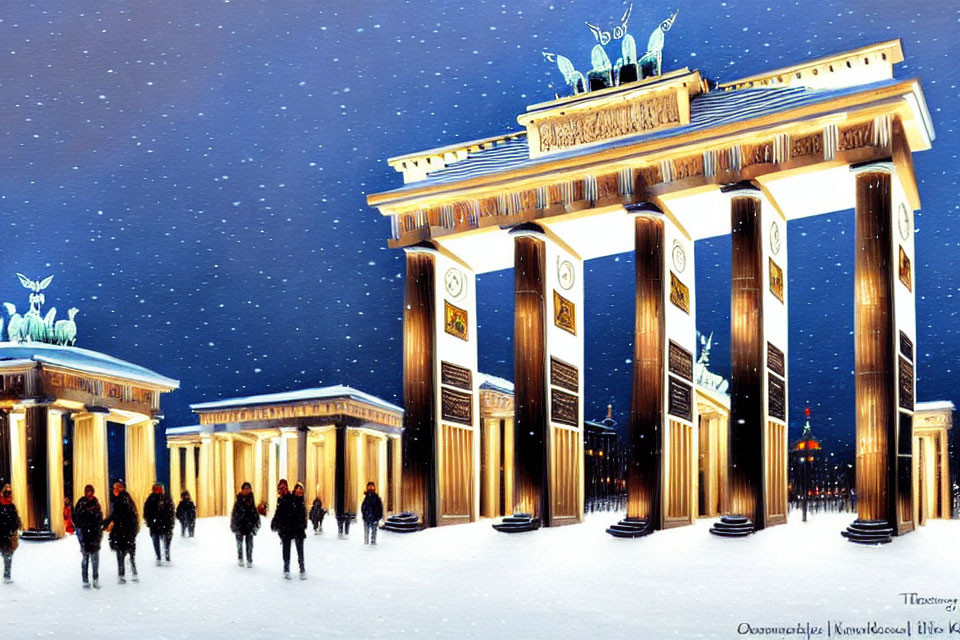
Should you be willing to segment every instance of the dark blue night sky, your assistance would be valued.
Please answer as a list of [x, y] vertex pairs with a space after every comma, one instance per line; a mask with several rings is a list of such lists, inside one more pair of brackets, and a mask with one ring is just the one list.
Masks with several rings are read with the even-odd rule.
[[[80, 307], [78, 345], [124, 358], [180, 380], [183, 388], [165, 398], [166, 427], [195, 423], [188, 404], [222, 397], [343, 383], [400, 403], [403, 252], [385, 248], [390, 225], [365, 203], [365, 195], [400, 186], [402, 177], [384, 163], [391, 156], [519, 129], [515, 118], [529, 104], [550, 99], [564, 84], [555, 66], [542, 60], [541, 50], [561, 52], [585, 69], [594, 40], [583, 22], [615, 21], [626, 7], [620, 0], [455, 2], [206, 1], [138, 0], [134, 2], [6, 2], [0, 15], [2, 128], [0, 132], [0, 227], [3, 231], [0, 299], [26, 306], [26, 293], [13, 274], [54, 275], [46, 306]], [[901, 37], [906, 58], [896, 76], [921, 78], [937, 133], [934, 149], [914, 158], [923, 207], [917, 218], [918, 400], [960, 400], [956, 385], [958, 354], [958, 173], [960, 73], [950, 49], [960, 40], [960, 6], [951, 2], [912, 3], [887, 0], [772, 2], [674, 0], [636, 3], [629, 29], [642, 47], [654, 25], [680, 7], [664, 51], [664, 71], [687, 66], [721, 82], [889, 39]], [[830, 449], [845, 457], [853, 447], [853, 217], [850, 211], [789, 223], [791, 438], [799, 433], [804, 406], [812, 407], [815, 429]], [[601, 417], [608, 402], [623, 425], [629, 401], [633, 287], [632, 254], [590, 262], [587, 275], [587, 417]], [[712, 368], [725, 375], [729, 367], [729, 237], [697, 244], [698, 327], [716, 333]], [[481, 369], [512, 378], [512, 272], [488, 274], [480, 280]], [[166, 450], [158, 446], [158, 473], [166, 475]]]

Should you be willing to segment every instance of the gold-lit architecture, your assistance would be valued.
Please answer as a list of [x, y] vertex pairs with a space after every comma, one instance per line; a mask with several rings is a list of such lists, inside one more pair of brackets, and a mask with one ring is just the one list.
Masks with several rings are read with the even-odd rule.
[[358, 514], [367, 481], [375, 482], [386, 512], [396, 511], [400, 498], [400, 454], [403, 412], [399, 407], [348, 386], [333, 386], [192, 404], [191, 409], [199, 415], [200, 425], [166, 429], [167, 445], [170, 451], [170, 484], [172, 494], [187, 489], [196, 500], [199, 517], [229, 515], [242, 482], [250, 482], [257, 500], [266, 502], [271, 513], [277, 501], [275, 488], [280, 477], [304, 483], [307, 505], [318, 495], [326, 507], [334, 514]]
[[[568, 73], [577, 94], [532, 106], [518, 117], [519, 131], [389, 159], [389, 164], [403, 174], [403, 187], [367, 198], [391, 223], [389, 246], [407, 251], [403, 365], [406, 441], [403, 459], [404, 508], [417, 512], [425, 525], [467, 520], [436, 488], [462, 495], [473, 479], [469, 473], [443, 474], [451, 460], [475, 459], [480, 425], [477, 407], [476, 275], [501, 269], [514, 268], [515, 427], [513, 508], [548, 526], [582, 519], [583, 377], [583, 263], [594, 258], [633, 251], [635, 260], [632, 384], [628, 472], [628, 520], [652, 530], [693, 522], [697, 511], [690, 471], [698, 466], [699, 446], [727, 446], [727, 454], [703, 460], [710, 496], [732, 520], [717, 524], [716, 534], [741, 535], [787, 521], [788, 332], [789, 275], [787, 221], [854, 208], [856, 219], [855, 307], [858, 522], [870, 531], [849, 531], [853, 540], [904, 533], [914, 527], [908, 437], [913, 411], [916, 332], [913, 215], [920, 205], [911, 154], [930, 148], [934, 135], [919, 80], [894, 78], [894, 66], [904, 60], [900, 42], [895, 39], [729, 82], [709, 82], [699, 71], [683, 69], [628, 82], [637, 75], [606, 74], [594, 91]], [[727, 432], [701, 434], [693, 377], [696, 336], [695, 241], [732, 234], [730, 421]]]
[[[23, 523], [25, 538], [45, 539], [64, 536], [63, 499], [77, 500], [86, 484], [94, 485], [106, 512], [109, 508], [110, 481], [123, 478], [136, 504], [142, 504], [155, 480], [155, 427], [160, 419], [160, 395], [178, 388], [179, 382], [139, 366], [96, 352], [71, 346], [34, 343], [0, 343], [0, 485], [9, 482]], [[109, 442], [108, 431], [112, 426], [121, 441]], [[121, 467], [111, 467], [111, 461], [119, 459]]]
[[924, 525], [928, 519], [951, 519], [951, 481], [949, 453], [949, 432], [952, 427], [952, 415], [955, 408], [951, 401], [916, 403], [913, 425], [912, 445], [913, 465], [912, 471], [915, 520], [918, 525]]

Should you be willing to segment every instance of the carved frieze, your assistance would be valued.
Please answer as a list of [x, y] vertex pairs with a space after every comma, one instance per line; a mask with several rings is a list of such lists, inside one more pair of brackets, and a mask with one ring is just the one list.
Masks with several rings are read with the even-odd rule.
[[597, 176], [597, 200], [604, 200], [619, 195], [619, 182], [617, 173], [612, 173], [603, 175]]
[[704, 173], [703, 154], [696, 155], [678, 159], [673, 161], [673, 180], [680, 180], [695, 176], [702, 176]]
[[786, 417], [785, 385], [783, 380], [777, 376], [770, 373], [768, 376], [768, 413], [770, 417], [784, 421]]
[[767, 345], [767, 368], [781, 377], [785, 377], [785, 359], [783, 351], [776, 347], [772, 343], [768, 342]]
[[537, 202], [536, 189], [530, 189], [528, 190], [520, 191], [518, 194], [519, 211], [515, 212], [511, 210], [511, 213], [517, 213], [520, 211], [527, 211], [536, 208]]
[[670, 339], [669, 344], [669, 372], [687, 379], [692, 382], [693, 380], [693, 361], [691, 353]]
[[460, 392], [445, 388], [441, 388], [441, 414], [443, 420], [455, 422], [468, 425], [472, 424], [472, 394]]
[[483, 198], [478, 200], [477, 204], [480, 217], [496, 216], [498, 212], [496, 198], [489, 197], [491, 198]]
[[567, 389], [576, 393], [579, 391], [579, 375], [577, 367], [551, 356], [550, 384]]
[[812, 156], [822, 156], [823, 150], [823, 141], [821, 133], [815, 133], [807, 136], [797, 137], [790, 137], [790, 158], [796, 158]]
[[619, 137], [641, 133], [679, 124], [681, 120], [677, 94], [670, 93], [652, 97], [645, 100], [632, 103], [615, 105], [587, 112], [558, 117], [538, 124], [539, 150], [544, 153], [578, 146]]
[[651, 165], [637, 169], [635, 170], [635, 184], [646, 187], [652, 186], [662, 182], [662, 176], [658, 165]]
[[564, 424], [571, 426], [579, 426], [579, 397], [556, 389], [551, 389], [551, 418], [553, 422]]
[[873, 145], [873, 120], [839, 129], [838, 148], [839, 151], [844, 151], [857, 149]]
[[668, 385], [668, 414], [687, 420], [692, 420], [692, 386], [669, 376]]
[[774, 161], [773, 142], [765, 142], [760, 144], [743, 146], [743, 153], [742, 166], [746, 166], [770, 163]]
[[447, 385], [453, 386], [468, 390], [472, 390], [472, 373], [470, 369], [458, 366], [445, 361], [441, 361], [441, 383]]
[[914, 369], [912, 364], [900, 356], [899, 361], [899, 406], [905, 409], [914, 410]]
[[913, 361], [914, 357], [914, 348], [912, 340], [902, 331], [899, 331], [899, 337], [900, 351], [908, 360]]

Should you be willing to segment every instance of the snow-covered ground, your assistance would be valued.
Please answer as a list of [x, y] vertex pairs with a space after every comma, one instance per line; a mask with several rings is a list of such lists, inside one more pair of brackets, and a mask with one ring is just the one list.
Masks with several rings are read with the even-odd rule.
[[[432, 530], [406, 536], [382, 532], [377, 548], [362, 545], [362, 527], [354, 527], [348, 540], [339, 540], [329, 518], [324, 534], [306, 539], [308, 581], [283, 581], [278, 537], [264, 527], [257, 537], [252, 570], [236, 566], [234, 541], [224, 518], [200, 519], [195, 539], [174, 538], [172, 566], [155, 567], [150, 540], [143, 532], [137, 546], [141, 582], [117, 585], [115, 560], [105, 543], [101, 563], [102, 590], [81, 590], [78, 545], [73, 537], [52, 543], [23, 543], [14, 558], [14, 585], [0, 585], [0, 638], [60, 637], [221, 638], [341, 637], [346, 638], [695, 638], [806, 637], [774, 633], [744, 633], [743, 623], [762, 628], [830, 625], [831, 636], [836, 636], [835, 622], [850, 627], [879, 623], [910, 626], [916, 637], [920, 620], [933, 620], [947, 629], [960, 615], [945, 604], [905, 604], [903, 593], [915, 592], [920, 597], [955, 598], [960, 594], [960, 521], [936, 521], [884, 547], [863, 547], [846, 542], [838, 533], [853, 519], [849, 514], [817, 514], [806, 524], [794, 515], [788, 525], [775, 527], [743, 540], [723, 540], [708, 534], [710, 520], [636, 540], [616, 540], [603, 532], [617, 517], [613, 514], [593, 514], [584, 524], [515, 535], [494, 532], [489, 521]], [[870, 633], [857, 637], [898, 638], [902, 635]]]

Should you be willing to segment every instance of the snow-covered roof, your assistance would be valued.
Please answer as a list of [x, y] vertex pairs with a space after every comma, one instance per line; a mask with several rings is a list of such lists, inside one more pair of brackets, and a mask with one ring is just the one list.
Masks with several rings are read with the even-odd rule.
[[313, 388], [276, 393], [224, 399], [189, 405], [194, 412], [200, 412], [228, 408], [246, 407], [255, 405], [280, 404], [342, 398], [349, 398], [387, 410], [402, 413], [402, 408], [374, 396], [345, 385], [336, 385], [327, 387]]
[[[812, 89], [801, 86], [750, 88], [702, 93], [692, 99], [690, 105], [690, 120], [688, 124], [616, 139], [600, 144], [574, 149], [537, 158], [530, 158], [528, 137], [520, 133], [498, 144], [471, 150], [463, 160], [449, 164], [439, 164], [437, 170], [428, 172], [424, 179], [409, 183], [388, 193], [400, 193], [432, 185], [447, 184], [469, 179], [591, 154], [601, 151], [648, 141], [670, 138], [696, 131], [704, 131], [714, 127], [742, 122], [851, 95], [878, 90], [902, 82], [898, 79], [886, 79], [871, 84], [829, 89]], [[932, 124], [924, 121], [931, 137], [933, 136]]]
[[165, 433], [167, 436], [176, 435], [191, 435], [200, 433], [202, 429], [202, 425], [187, 425], [189, 426], [171, 427], [165, 429]]
[[956, 407], [952, 401], [947, 400], [945, 401], [936, 401], [916, 402], [914, 408], [915, 412], [920, 411], [925, 411], [948, 410], [953, 411]]
[[21, 364], [26, 361], [31, 361], [74, 370], [84, 373], [107, 376], [143, 383], [172, 390], [179, 388], [180, 384], [178, 380], [166, 377], [144, 367], [99, 352], [71, 346], [53, 345], [33, 342], [26, 343], [0, 342], [0, 368], [14, 363]]
[[478, 372], [479, 388], [486, 389], [503, 393], [510, 394], [514, 394], [514, 383], [503, 378], [494, 376], [480, 372]]

